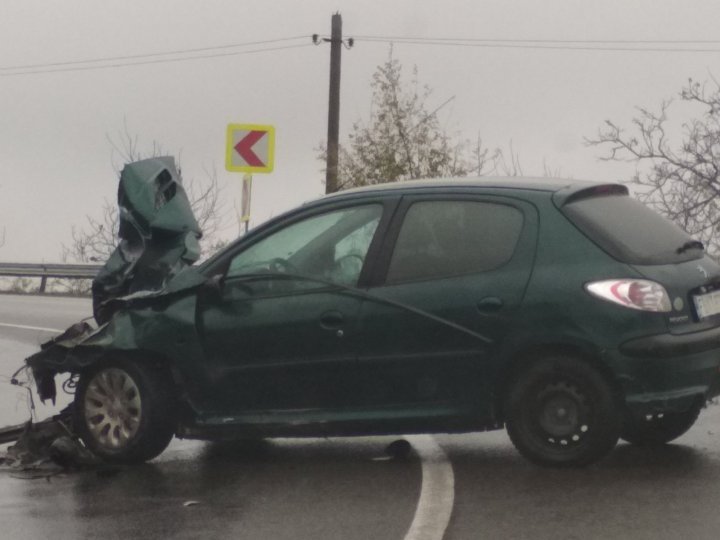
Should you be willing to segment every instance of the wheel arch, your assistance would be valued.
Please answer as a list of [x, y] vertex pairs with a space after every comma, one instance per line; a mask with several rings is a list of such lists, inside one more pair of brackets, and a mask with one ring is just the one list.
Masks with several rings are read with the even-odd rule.
[[171, 385], [174, 399], [179, 399], [187, 392], [187, 380], [172, 358], [160, 352], [147, 349], [108, 349], [85, 359], [85, 361], [77, 363], [72, 369], [72, 373], [81, 374], [90, 370], [96, 369], [105, 364], [121, 361], [131, 361], [143, 365], [148, 365], [157, 369], [167, 371], [171, 377]]
[[89, 368], [93, 368], [102, 363], [121, 360], [129, 360], [145, 364], [153, 365], [159, 368], [165, 368], [172, 369], [172, 359], [160, 352], [143, 348], [135, 349], [114, 349], [116, 348], [98, 349], [86, 350], [84, 355], [77, 350], [73, 351], [75, 359], [72, 371], [83, 371]]
[[623, 403], [623, 393], [621, 384], [611, 369], [602, 359], [601, 353], [586, 344], [574, 343], [553, 342], [525, 346], [509, 355], [507, 361], [503, 362], [497, 374], [495, 388], [497, 388], [494, 398], [495, 417], [498, 422], [504, 422], [505, 418], [504, 403], [507, 395], [513, 383], [522, 372], [535, 363], [553, 356], [563, 356], [572, 357], [588, 364], [600, 373], [611, 387], [619, 405]]

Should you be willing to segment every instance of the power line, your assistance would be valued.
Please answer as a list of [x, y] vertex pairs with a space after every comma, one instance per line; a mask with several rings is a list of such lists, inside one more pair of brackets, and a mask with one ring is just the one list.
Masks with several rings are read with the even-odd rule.
[[[251, 50], [247, 51], [239, 51], [201, 55], [197, 55], [181, 57], [139, 61], [130, 62], [110, 63], [98, 65], [71, 67], [55, 69], [33, 69], [8, 73], [0, 73], [0, 77], [10, 77], [39, 74], [87, 71], [134, 66], [167, 63], [173, 63], [197, 60], [252, 54], [314, 46], [311, 42], [304, 44], [299, 44]], [[157, 53], [160, 54], [172, 54], [170, 53]], [[155, 56], [153, 55], [148, 55], [144, 57]]]
[[[543, 41], [523, 40], [502, 42], [490, 40], [463, 40], [447, 38], [435, 39], [431, 38], [377, 37], [368, 36], [364, 37], [358, 36], [355, 42], [365, 42], [435, 46], [463, 47], [497, 49], [563, 50], [596, 51], [641, 52], [690, 53], [720, 53], [720, 48], [657, 47], [643, 47], [596, 46], [592, 43], [614, 43], [609, 41], [605, 42], [597, 41], [557, 41], [549, 40]], [[679, 42], [675, 44], [686, 43], [720, 43], [720, 41], [714, 42]], [[653, 43], [637, 41], [633, 42], [639, 45]], [[580, 45], [570, 45], [576, 42]], [[549, 43], [558, 43], [553, 46]]]
[[[441, 37], [357, 35], [354, 40], [378, 43], [457, 47], [550, 50], [685, 53], [720, 53], [720, 48], [684, 47], [648, 47], [648, 45], [705, 45], [720, 44], [720, 40], [590, 40], [546, 39], [478, 38], [459, 38]], [[0, 66], [0, 77], [9, 77], [39, 74], [85, 71], [141, 65], [182, 62], [276, 51], [309, 46], [311, 44], [298, 44], [241, 51], [221, 52], [210, 54], [195, 54], [208, 51], [216, 51], [308, 39], [307, 34], [297, 36], [248, 42], [129, 55], [102, 57], [67, 61], [9, 66]], [[157, 58], [168, 56], [172, 58]]]
[[114, 61], [148, 58], [158, 56], [166, 56], [226, 49], [270, 44], [302, 39], [307, 39], [308, 36], [295, 36], [291, 37], [268, 40], [211, 46], [196, 48], [183, 49], [171, 51], [160, 52], [120, 56], [104, 57], [88, 59], [49, 63], [31, 64], [0, 67], [0, 71], [34, 69], [73, 65]]
[[383, 41], [392, 40], [428, 41], [433, 42], [458, 42], [499, 43], [536, 43], [559, 44], [720, 44], [720, 40], [640, 40], [636, 39], [630, 40], [594, 40], [580, 39], [576, 40], [564, 39], [524, 39], [502, 38], [479, 38], [435, 37], [409, 36], [389, 36], [355, 35], [356, 39]]

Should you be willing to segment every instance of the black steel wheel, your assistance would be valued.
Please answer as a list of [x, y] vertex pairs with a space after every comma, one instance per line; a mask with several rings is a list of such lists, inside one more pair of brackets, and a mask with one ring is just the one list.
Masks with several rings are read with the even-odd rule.
[[595, 462], [607, 454], [616, 444], [620, 433], [621, 419], [616, 397], [611, 386], [602, 374], [588, 363], [570, 356], [546, 357], [523, 369], [514, 380], [506, 396], [504, 408], [507, 430], [512, 442], [521, 454], [534, 463], [545, 466], [583, 466]]
[[145, 363], [122, 360], [101, 363], [81, 373], [73, 404], [75, 430], [89, 449], [98, 456], [108, 461], [123, 463], [140, 463], [154, 458], [164, 450], [172, 439], [176, 426], [171, 376], [168, 372]]
[[702, 407], [701, 403], [684, 412], [669, 412], [655, 415], [650, 418], [639, 418], [628, 415], [623, 425], [620, 437], [624, 440], [635, 445], [650, 446], [660, 446], [676, 439], [685, 433], [694, 425], [698, 418]]

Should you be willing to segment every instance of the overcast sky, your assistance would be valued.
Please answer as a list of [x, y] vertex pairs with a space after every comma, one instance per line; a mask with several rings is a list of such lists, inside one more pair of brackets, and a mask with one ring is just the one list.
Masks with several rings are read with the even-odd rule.
[[[224, 171], [225, 130], [228, 123], [273, 124], [277, 134], [275, 172], [255, 176], [252, 225], [323, 193], [323, 173], [316, 149], [326, 136], [329, 47], [311, 45], [312, 33], [329, 34], [331, 13], [342, 12], [345, 37], [357, 36], [354, 48], [342, 52], [341, 140], [355, 121], [369, 116], [371, 73], [387, 58], [389, 44], [365, 40], [360, 36], [534, 40], [719, 40], [720, 2], [695, 0], [542, 0], [362, 0], [270, 0], [127, 0], [123, 2], [92, 0], [0, 0], [0, 230], [5, 227], [5, 245], [0, 248], [0, 260], [7, 262], [57, 262], [74, 225], [82, 226], [85, 214], [98, 215], [104, 199], [115, 199], [117, 159], [108, 140], [127, 128], [146, 149], [156, 140], [169, 154], [180, 154], [185, 178], [202, 177], [205, 169], [216, 169], [227, 200], [238, 194], [241, 175]], [[583, 146], [583, 137], [593, 135], [606, 118], [628, 125], [637, 105], [656, 108], [663, 99], [675, 96], [689, 77], [703, 81], [720, 72], [719, 42], [692, 45], [656, 44], [651, 47], [713, 49], [719, 52], [590, 51], [561, 48], [514, 48], [395, 44], [394, 54], [409, 71], [416, 64], [421, 81], [433, 88], [430, 107], [455, 97], [440, 113], [446, 130], [473, 139], [480, 133], [486, 146], [514, 146], [526, 175], [541, 174], [544, 162], [564, 176], [612, 181], [630, 178], [632, 167], [598, 162], [598, 150]], [[91, 69], [98, 64], [63, 64], [80, 60], [123, 57], [203, 48], [202, 52], [177, 54], [182, 61]], [[59, 72], [17, 75], [31, 64]], [[285, 39], [253, 47], [224, 47], [232, 44]], [[231, 218], [223, 235], [231, 239], [238, 231]], [[280, 47], [291, 48], [247, 54], [235, 53]], [[639, 45], [609, 44], [604, 47], [627, 48]], [[169, 56], [144, 57], [152, 62]], [[212, 58], [186, 59], [221, 54]]]

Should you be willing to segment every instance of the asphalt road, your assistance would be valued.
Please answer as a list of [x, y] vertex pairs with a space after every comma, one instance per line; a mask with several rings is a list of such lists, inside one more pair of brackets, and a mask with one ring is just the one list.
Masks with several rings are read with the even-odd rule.
[[[387, 459], [383, 450], [394, 438], [276, 440], [250, 445], [174, 441], [164, 455], [144, 466], [58, 475], [48, 479], [0, 472], [0, 536], [11, 539], [82, 538], [401, 539], [558, 538], [707, 539], [720, 537], [720, 428], [720, 406], [710, 406], [693, 429], [674, 444], [653, 452], [621, 443], [606, 460], [583, 470], [547, 470], [529, 464], [514, 451], [504, 432], [410, 439], [418, 450], [405, 459]], [[90, 313], [89, 301], [36, 297], [0, 296], [0, 423], [27, 416], [25, 393], [2, 382], [50, 333], [36, 328], [62, 328]]]

